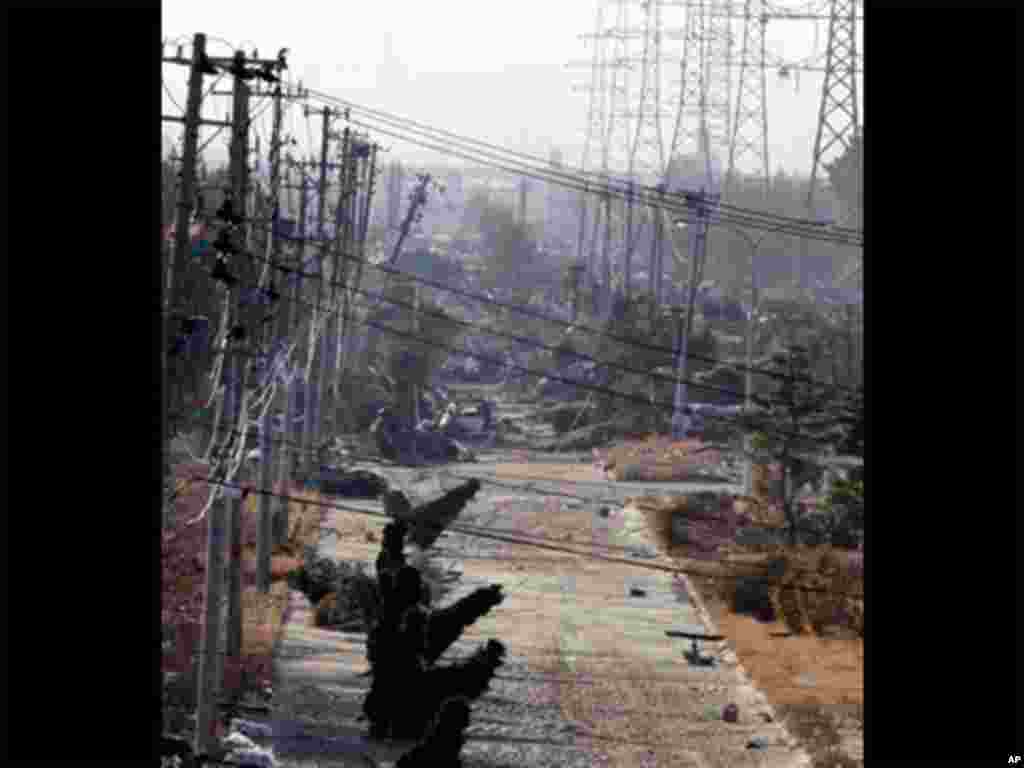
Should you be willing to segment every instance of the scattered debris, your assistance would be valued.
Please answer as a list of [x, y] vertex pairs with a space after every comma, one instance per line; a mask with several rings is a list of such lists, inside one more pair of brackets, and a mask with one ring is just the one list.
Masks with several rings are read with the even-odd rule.
[[276, 762], [272, 751], [258, 747], [247, 749], [237, 749], [228, 754], [224, 762], [246, 768], [275, 768]]
[[268, 725], [247, 720], [241, 719], [234, 719], [231, 723], [231, 730], [252, 739], [266, 741], [272, 738], [272, 728]]
[[734, 703], [730, 703], [723, 708], [722, 715], [722, 719], [726, 722], [733, 723], [737, 723], [739, 718], [739, 711], [738, 706]]
[[223, 739], [223, 746], [230, 751], [235, 750], [247, 750], [254, 749], [258, 746], [254, 741], [245, 735], [237, 732], [233, 732]]

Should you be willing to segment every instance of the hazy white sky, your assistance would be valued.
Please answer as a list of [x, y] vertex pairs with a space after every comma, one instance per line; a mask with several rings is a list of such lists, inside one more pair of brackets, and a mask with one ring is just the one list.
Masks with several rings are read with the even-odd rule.
[[[311, 88], [464, 135], [546, 156], [553, 145], [562, 149], [569, 164], [580, 163], [588, 95], [571, 91], [573, 86], [589, 82], [587, 67], [566, 67], [569, 61], [588, 61], [592, 52], [579, 36], [593, 31], [596, 0], [516, 0], [512, 2], [446, 0], [436, 3], [395, 0], [331, 3], [296, 0], [272, 4], [169, 0], [163, 3], [163, 35], [169, 39], [207, 33], [211, 55], [230, 56], [231, 48], [217, 37], [271, 59], [281, 47], [289, 47], [291, 75]], [[823, 74], [802, 71], [797, 79], [782, 80], [770, 72], [768, 100], [769, 150], [772, 168], [805, 173], [809, 170]], [[771, 53], [792, 60], [806, 59], [816, 51], [814, 21], [770, 21], [766, 44]], [[165, 64], [165, 83], [180, 104], [184, 104], [186, 69]], [[382, 136], [393, 157], [438, 157]], [[228, 110], [226, 100], [211, 99], [203, 114], [220, 117]], [[825, 52], [826, 23], [818, 22], [817, 53]], [[219, 160], [224, 154], [223, 141], [212, 142], [208, 157]], [[300, 117], [285, 128], [304, 138], [306, 128]], [[634, 3], [630, 25], [642, 23], [640, 3]], [[178, 113], [165, 94], [164, 112]], [[172, 137], [178, 133], [168, 124], [164, 132]], [[796, 8], [794, 0], [778, 4]]]

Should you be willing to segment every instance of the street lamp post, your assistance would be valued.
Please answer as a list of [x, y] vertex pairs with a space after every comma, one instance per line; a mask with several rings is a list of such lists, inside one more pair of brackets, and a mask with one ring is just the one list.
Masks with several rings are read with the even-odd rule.
[[[752, 238], [742, 230], [718, 221], [710, 222], [726, 228], [740, 236], [750, 247], [751, 308], [747, 315], [746, 342], [745, 411], [749, 415], [752, 405], [753, 332], [758, 320], [758, 309], [760, 301], [760, 289], [758, 284], [756, 268], [756, 256], [761, 244], [772, 232], [766, 232], [756, 239]], [[686, 339], [683, 338], [679, 351], [680, 363], [677, 372], [677, 382], [673, 424], [674, 432], [688, 428], [688, 419], [685, 414], [685, 384], [683, 380], [685, 376]], [[744, 476], [744, 493], [749, 496], [752, 492], [752, 435], [748, 429], [745, 439], [745, 448], [746, 458]], [[813, 226], [831, 229], [834, 225], [833, 220], [820, 220], [812, 222]], [[694, 306], [695, 286], [691, 284], [689, 311], [691, 318]], [[696, 255], [695, 241], [696, 231], [691, 229], [691, 260]], [[685, 229], [688, 225], [688, 220], [682, 219], [674, 222], [677, 229]], [[695, 270], [691, 269], [691, 283], [695, 278]], [[691, 267], [695, 266], [695, 261], [691, 261]]]
[[[750, 276], [751, 306], [747, 316], [746, 339], [745, 402], [744, 410], [749, 415], [752, 407], [753, 347], [754, 330], [759, 321], [758, 311], [760, 300], [760, 288], [758, 284], [756, 265], [757, 252], [762, 242], [772, 233], [768, 232], [755, 240], [741, 230], [733, 227], [726, 227], [745, 240], [750, 248]], [[746, 458], [744, 465], [744, 495], [752, 496], [752, 482], [753, 454], [752, 435], [749, 428], [745, 436], [744, 447]], [[813, 222], [818, 226], [831, 227], [832, 221]]]

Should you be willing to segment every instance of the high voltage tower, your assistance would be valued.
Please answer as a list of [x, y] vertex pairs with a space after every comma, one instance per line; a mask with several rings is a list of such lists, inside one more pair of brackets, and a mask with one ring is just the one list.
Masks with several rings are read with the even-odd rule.
[[742, 13], [742, 29], [739, 55], [737, 88], [729, 141], [728, 163], [726, 175], [725, 196], [729, 198], [735, 181], [737, 162], [750, 157], [756, 175], [761, 178], [762, 198], [766, 202], [771, 178], [767, 136], [766, 62], [765, 33], [768, 17], [760, 0], [745, 0]]
[[[857, 76], [858, 70], [856, 16], [857, 0], [829, 0], [828, 31], [824, 76], [806, 205], [809, 218], [813, 214], [819, 178], [827, 157], [836, 158], [849, 151], [857, 151], [856, 177], [858, 185], [857, 204], [849, 217], [849, 224], [859, 227], [861, 221], [860, 196], [863, 174], [861, 127], [858, 103]], [[803, 289], [802, 263], [795, 266], [800, 288]], [[800, 255], [802, 261], [806, 259], [807, 244], [804, 240], [801, 244]]]
[[[855, 44], [856, 0], [820, 0], [799, 8], [785, 8], [760, 0], [598, 0], [596, 31], [580, 36], [594, 45], [590, 69], [589, 97], [582, 165], [587, 170], [596, 152], [600, 159], [600, 177], [700, 187], [731, 199], [741, 171], [759, 182], [766, 199], [772, 174], [767, 139], [767, 80], [769, 69], [785, 80], [806, 71], [825, 73], [807, 203], [808, 218], [815, 219], [815, 199], [827, 157], [835, 156], [860, 140], [855, 76], [859, 69]], [[605, 283], [609, 283], [613, 231], [622, 234], [622, 271], [629, 272], [635, 241], [647, 221], [654, 223], [650, 261], [651, 293], [659, 298], [665, 222], [652, 212], [634, 211], [630, 200], [614, 211], [606, 196], [588, 222], [587, 194], [580, 193], [578, 255], [591, 279], [597, 278], [596, 255], [600, 247]], [[797, 61], [768, 52], [765, 35], [770, 20], [828, 22], [828, 47], [823, 55]], [[672, 161], [686, 151], [694, 154], [703, 164], [681, 178]], [[724, 165], [724, 179], [713, 167], [715, 158]], [[631, 23], [630, 5], [640, 8]], [[806, 239], [798, 252], [807, 252]], [[793, 265], [798, 276], [802, 264]]]

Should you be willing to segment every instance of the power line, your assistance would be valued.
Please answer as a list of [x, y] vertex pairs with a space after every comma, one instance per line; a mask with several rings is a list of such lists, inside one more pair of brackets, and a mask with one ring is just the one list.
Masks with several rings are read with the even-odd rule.
[[[584, 496], [536, 487], [542, 484], [609, 488], [617, 486], [622, 481], [583, 481], [560, 478], [556, 479], [525, 475], [504, 475], [507, 479], [520, 481], [527, 484], [504, 483], [494, 479], [478, 476], [487, 473], [482, 471], [471, 476], [457, 473], [443, 468], [439, 470], [440, 476], [462, 481], [475, 479], [484, 484], [507, 490], [522, 492], [548, 497], [564, 498], [590, 504], [623, 507], [627, 504], [617, 497]], [[298, 443], [279, 437], [271, 437], [269, 443], [285, 447], [291, 455], [315, 454], [320, 452], [321, 446], [306, 448]], [[353, 464], [362, 463], [381, 466], [390, 466], [382, 457], [358, 454], [342, 450], [343, 461]], [[233, 425], [215, 425], [209, 422], [199, 422], [204, 426], [220, 431], [232, 432], [232, 436], [241, 436], [243, 440], [258, 436], [258, 432], [248, 428], [244, 432]], [[646, 488], [641, 480], [627, 489], [636, 493], [651, 493], [658, 489]], [[730, 523], [728, 518], [710, 515], [700, 519], [716, 522]], [[776, 530], [775, 526], [755, 523], [743, 527]], [[217, 451], [218, 457], [230, 451]], [[243, 450], [243, 464], [247, 454]]]
[[[574, 387], [631, 401], [649, 408], [660, 408], [666, 412], [674, 412], [674, 403], [655, 400], [617, 391], [610, 388], [578, 381], [537, 369], [488, 357], [477, 353], [464, 351], [450, 344], [433, 340], [417, 334], [383, 325], [367, 318], [360, 319], [352, 318], [352, 323], [374, 328], [389, 334], [486, 362], [495, 366], [516, 369], [527, 374], [562, 382]], [[760, 430], [780, 437], [790, 437], [820, 443], [819, 439], [771, 427], [761, 427]], [[733, 426], [734, 422], [729, 418], [708, 413], [703, 415], [704, 418], [720, 421]], [[312, 308], [318, 305], [298, 299], [281, 299]]]
[[[463, 137], [445, 130], [430, 128], [405, 118], [389, 116], [385, 113], [360, 106], [348, 101], [315, 91], [309, 92], [321, 100], [343, 105], [348, 109], [369, 114], [367, 119], [374, 119], [389, 125], [395, 130], [402, 130], [438, 141], [443, 140], [436, 136], [430, 136], [428, 132], [440, 133], [466, 151], [478, 153], [470, 158], [453, 150], [448, 146], [427, 144], [420, 140], [348, 118], [349, 121], [407, 141], [472, 160], [477, 160], [509, 172], [525, 175], [600, 195], [609, 194], [613, 183], [619, 186], [612, 196], [629, 200], [629, 181], [603, 172], [578, 170], [574, 172], [558, 171], [540, 158], [477, 140]], [[819, 222], [748, 209], [726, 203], [715, 203], [717, 209], [726, 212], [720, 221], [803, 237], [850, 245], [861, 245], [857, 242], [826, 236]], [[633, 199], [646, 200], [647, 204], [685, 214], [688, 210], [678, 202], [686, 193], [663, 193], [656, 186], [635, 185]], [[863, 236], [859, 230], [840, 226], [832, 226], [829, 232], [858, 239]], [[498, 153], [526, 158], [537, 165], [531, 166], [522, 161], [498, 157], [499, 161], [514, 163], [513, 167], [496, 165], [493, 160]], [[483, 148], [469, 147], [465, 145], [478, 145]]]
[[[509, 149], [487, 142], [467, 137], [442, 129], [434, 128], [419, 122], [374, 109], [322, 92], [311, 90], [310, 93], [318, 98], [340, 104], [353, 111], [382, 116], [378, 119], [385, 120], [414, 127], [422, 133], [432, 132], [441, 134], [463, 144], [477, 145], [481, 147], [536, 163], [539, 169], [554, 171], [547, 160], [518, 150]], [[719, 208], [782, 223], [810, 226], [817, 225], [816, 221], [751, 209], [727, 203], [720, 203]], [[558, 174], [564, 177], [574, 179], [589, 176], [603, 183], [610, 175], [602, 171], [591, 171], [573, 168]], [[835, 226], [834, 231], [860, 235], [860, 230], [849, 227]], [[638, 188], [650, 192], [658, 192], [658, 187], [638, 184]], [[625, 185], [628, 180], [611, 173], [610, 178]], [[678, 193], [668, 193], [673, 197], [678, 197]]]
[[[547, 168], [531, 169], [507, 165], [487, 157], [488, 153], [466, 154], [472, 150], [459, 151], [442, 144], [435, 144], [382, 128], [378, 125], [349, 118], [348, 122], [371, 130], [432, 149], [442, 153], [481, 163], [497, 169], [551, 183], [589, 194], [598, 195], [601, 199], [610, 198], [628, 201], [630, 196], [625, 183], [619, 183], [620, 187], [614, 187], [610, 178], [605, 182], [592, 182], [580, 179], [569, 180], [555, 176]], [[841, 245], [859, 247], [863, 244], [855, 239], [842, 239], [829, 236], [826, 227], [819, 225], [812, 229], [801, 230], [733, 214], [707, 218], [709, 225], [730, 225], [757, 229], [768, 232]], [[668, 197], [678, 197], [640, 190], [633, 193], [634, 203], [666, 210], [677, 215], [685, 216], [688, 221], [692, 214], [684, 203], [671, 201]], [[705, 203], [708, 207], [721, 205], [710, 200]]]
[[[644, 569], [698, 576], [719, 578], [748, 579], [752, 577], [733, 574], [719, 574], [696, 570], [584, 552], [556, 544], [529, 540], [507, 535], [487, 532], [482, 527], [479, 531], [467, 530], [463, 524], [453, 524], [444, 529], [471, 537], [561, 552], [590, 559], [627, 565]], [[231, 488], [250, 494], [268, 495], [272, 497], [309, 505], [344, 511], [390, 521], [392, 517], [385, 513], [329, 502], [299, 498], [286, 494], [195, 476], [194, 481]], [[828, 594], [863, 599], [863, 593], [840, 592], [819, 587], [805, 587], [771, 582], [767, 580], [756, 580], [757, 582], [787, 590]], [[431, 525], [426, 521], [417, 521], [418, 525]]]
[[[397, 269], [385, 264], [377, 264], [350, 254], [342, 253], [344, 258], [388, 274], [402, 276], [414, 282], [432, 287], [436, 289], [495, 306], [570, 329], [584, 332], [614, 341], [630, 347], [640, 348], [666, 355], [675, 356], [678, 350], [616, 335], [609, 332], [570, 322], [518, 306], [467, 291]], [[853, 388], [838, 384], [827, 384], [808, 377], [802, 377], [756, 367], [747, 367], [741, 364], [688, 352], [685, 358], [718, 366], [728, 366], [741, 373], [747, 372], [785, 381], [794, 381], [806, 383], [828, 390], [854, 392]], [[511, 338], [524, 344], [536, 346], [551, 351], [558, 351], [555, 347], [521, 337], [490, 330], [477, 329], [477, 333]], [[651, 375], [646, 371], [626, 367], [619, 364], [600, 362], [582, 353], [573, 352], [573, 356], [636, 373]], [[283, 272], [294, 273], [301, 279], [319, 279], [318, 275], [294, 268], [270, 265]], [[350, 287], [353, 292], [375, 297], [388, 303], [412, 306], [397, 300], [386, 298], [381, 294], [371, 293]], [[741, 398], [740, 393], [688, 381], [691, 387], [714, 389]], [[472, 326], [474, 324], [452, 318], [448, 318], [459, 324]], [[328, 281], [328, 285], [345, 288], [340, 282]], [[419, 312], [441, 317], [437, 314], [420, 308]], [[675, 378], [656, 376], [675, 383]], [[252, 256], [257, 259], [267, 262], [256, 254]], [[315, 239], [306, 238], [307, 241], [323, 242]]]

